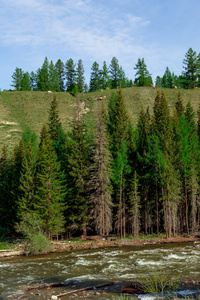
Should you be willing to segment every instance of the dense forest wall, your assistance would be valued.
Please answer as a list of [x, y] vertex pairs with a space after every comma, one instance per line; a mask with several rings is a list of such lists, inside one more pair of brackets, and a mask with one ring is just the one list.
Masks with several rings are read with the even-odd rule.
[[[97, 234], [106, 235], [114, 233], [121, 237], [129, 234], [136, 236], [142, 232], [146, 234], [164, 232], [169, 236], [179, 233], [194, 233], [199, 229], [200, 215], [199, 188], [199, 125], [199, 90], [155, 89], [151, 87], [144, 88], [134, 87], [123, 89], [107, 90], [85, 94], [77, 94], [75, 98], [68, 93], [49, 94], [38, 92], [7, 92], [0, 95], [2, 135], [2, 151], [0, 159], [0, 229], [14, 232], [16, 224], [31, 218], [39, 220], [42, 230], [50, 237], [57, 235]], [[15, 140], [11, 132], [19, 132]], [[105, 100], [98, 100], [100, 96]]]

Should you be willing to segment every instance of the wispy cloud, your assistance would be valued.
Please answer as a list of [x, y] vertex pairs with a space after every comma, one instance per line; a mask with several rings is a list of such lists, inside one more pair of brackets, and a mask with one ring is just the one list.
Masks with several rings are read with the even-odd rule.
[[[101, 65], [104, 60], [109, 64], [113, 56], [117, 57], [121, 66], [125, 69], [126, 75], [130, 78], [134, 78], [134, 72], [133, 68], [139, 57], [144, 57], [147, 62], [149, 57], [156, 57], [156, 62], [152, 63], [153, 66], [159, 65], [159, 47], [157, 42], [147, 39], [146, 33], [151, 25], [151, 20], [147, 15], [137, 14], [135, 9], [127, 9], [128, 7], [132, 8], [132, 2], [137, 3], [137, 0], [132, 1], [126, 0], [126, 9], [120, 10], [113, 0], [112, 5], [106, 0], [99, 1], [93, 0], [35, 0], [1, 0], [1, 10], [5, 12], [1, 15], [0, 24], [0, 42], [1, 46], [14, 49], [18, 48], [18, 58], [25, 50], [28, 62], [28, 55], [32, 61], [29, 65], [29, 71], [33, 64], [35, 69], [37, 69], [46, 55], [50, 60], [61, 58], [64, 62], [71, 57], [75, 60], [82, 58], [86, 69], [90, 71], [93, 62], [96, 61]], [[53, 52], [54, 57], [51, 56]]]
[[111, 56], [114, 51], [117, 55], [121, 51], [125, 52], [132, 51], [139, 46], [137, 43], [137, 36], [142, 26], [148, 26], [149, 21], [130, 14], [126, 15], [121, 14], [121, 18], [113, 18], [112, 11], [106, 11], [104, 7], [90, 0], [84, 1], [79, 0], [71, 1], [68, 0], [59, 2], [53, 1], [48, 2], [43, 0], [38, 1], [26, 0], [12, 1], [4, 1], [6, 13], [1, 21], [0, 27], [1, 31], [0, 36], [1, 42], [7, 45], [13, 45], [17, 44], [22, 45], [36, 46], [51, 45], [59, 45], [66, 48], [71, 48], [78, 52], [84, 52], [84, 55], [102, 58], [102, 54], [107, 57]]

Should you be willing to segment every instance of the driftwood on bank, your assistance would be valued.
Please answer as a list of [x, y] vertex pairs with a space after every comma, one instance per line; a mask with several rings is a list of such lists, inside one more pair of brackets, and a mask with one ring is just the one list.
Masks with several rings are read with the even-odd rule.
[[104, 287], [110, 286], [114, 284], [113, 282], [108, 282], [110, 283], [103, 284], [96, 286], [92, 286], [88, 287], [75, 290], [67, 292], [62, 294], [57, 295], [53, 295], [52, 294], [51, 299], [58, 299], [67, 295], [68, 295], [84, 291], [89, 290], [96, 289]]
[[52, 287], [52, 288], [55, 287], [61, 287], [69, 285], [71, 283], [65, 282], [67, 283], [63, 282], [56, 282], [54, 283], [44, 283], [30, 286], [26, 286], [23, 288], [27, 291], [38, 289], [42, 289]]

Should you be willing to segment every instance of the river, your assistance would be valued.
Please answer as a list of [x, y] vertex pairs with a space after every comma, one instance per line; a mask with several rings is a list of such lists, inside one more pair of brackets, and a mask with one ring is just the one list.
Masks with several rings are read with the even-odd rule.
[[0, 300], [12, 299], [16, 299], [24, 294], [23, 286], [37, 284], [44, 282], [50, 282], [70, 280], [81, 281], [128, 281], [138, 281], [142, 278], [158, 271], [158, 270], [168, 274], [173, 279], [200, 281], [200, 243], [196, 243], [197, 247], [193, 247], [192, 243], [179, 243], [181, 244], [148, 245], [141, 247], [127, 247], [111, 248], [91, 250], [84, 250], [67, 253], [55, 253], [43, 256], [23, 257], [0, 258]]

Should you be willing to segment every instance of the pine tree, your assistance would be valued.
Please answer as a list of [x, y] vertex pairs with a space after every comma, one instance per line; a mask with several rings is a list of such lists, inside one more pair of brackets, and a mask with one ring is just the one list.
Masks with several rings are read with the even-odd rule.
[[37, 85], [39, 90], [42, 91], [48, 91], [49, 89], [49, 62], [47, 57], [46, 56], [43, 64], [42, 67], [38, 69], [37, 74]]
[[96, 91], [99, 90], [100, 86], [100, 75], [99, 64], [96, 62], [94, 62], [91, 69], [92, 70], [90, 78], [90, 92]]
[[139, 117], [138, 123], [137, 125], [136, 146], [137, 156], [136, 163], [140, 184], [141, 208], [141, 215], [142, 225], [144, 225], [144, 230], [145, 234], [148, 234], [148, 227], [150, 227], [151, 212], [151, 208], [150, 201], [148, 201], [149, 194], [150, 188], [150, 181], [148, 176], [145, 175], [149, 173], [149, 167], [146, 160], [148, 149], [148, 137], [150, 134], [150, 117], [148, 109], [147, 110], [145, 114], [143, 107], [142, 108]]
[[21, 90], [24, 91], [30, 91], [31, 89], [30, 76], [28, 72], [27, 72], [23, 74], [21, 82]]
[[25, 130], [22, 135], [22, 138], [24, 145], [25, 150], [28, 146], [30, 142], [31, 144], [32, 150], [36, 155], [38, 151], [38, 139], [36, 134], [32, 129], [31, 131], [30, 127], [26, 127]]
[[151, 76], [144, 61], [144, 58], [140, 59], [139, 57], [137, 64], [136, 64], [134, 69], [137, 70], [136, 75], [135, 73], [136, 80], [135, 78], [135, 83], [140, 86], [144, 86], [149, 84], [147, 83], [153, 83], [149, 81], [152, 81]]
[[182, 114], [183, 116], [184, 112], [184, 108], [183, 103], [180, 92], [178, 94], [178, 98], [176, 103], [175, 104], [175, 111], [178, 118], [180, 118]]
[[155, 98], [154, 109], [154, 127], [155, 133], [159, 139], [159, 147], [163, 153], [165, 157], [167, 164], [164, 175], [164, 179], [161, 188], [162, 192], [162, 196], [165, 226], [167, 237], [171, 237], [172, 211], [172, 203], [175, 208], [177, 205], [177, 203], [173, 204], [174, 199], [177, 199], [177, 195], [176, 192], [177, 188], [177, 184], [176, 179], [177, 179], [177, 175], [175, 167], [175, 158], [176, 160], [174, 149], [174, 135], [172, 123], [172, 120], [170, 116], [169, 106], [166, 98], [163, 92], [160, 97], [159, 92]]
[[10, 213], [9, 211], [12, 220], [11, 223], [13, 226], [13, 228], [17, 220], [17, 212], [18, 200], [21, 194], [21, 192], [19, 188], [20, 184], [20, 175], [22, 168], [22, 164], [24, 153], [24, 144], [22, 138], [18, 146], [17, 144], [13, 152], [11, 166], [11, 178], [10, 182], [11, 196], [9, 200], [10, 200], [12, 204], [10, 207]]
[[173, 81], [172, 74], [169, 69], [168, 67], [167, 67], [162, 79], [162, 87], [165, 88], [173, 88], [174, 84]]
[[124, 101], [121, 87], [121, 85], [117, 94], [117, 99], [113, 98], [112, 102], [110, 102], [109, 111], [109, 123], [110, 140], [111, 150], [113, 158], [113, 180], [115, 187], [114, 186], [115, 193], [114, 197], [118, 200], [118, 206], [117, 217], [118, 215], [117, 224], [117, 230], [121, 237], [125, 236], [126, 230], [126, 204], [125, 204], [127, 196], [125, 191], [127, 176], [130, 172], [130, 167], [128, 159], [128, 149], [127, 145], [129, 126], [129, 120]]
[[53, 148], [52, 142], [48, 133], [43, 125], [42, 138], [40, 143], [39, 154], [36, 170], [36, 190], [33, 204], [35, 213], [42, 222], [44, 231], [51, 239], [53, 235], [58, 235], [64, 231], [64, 209], [65, 209], [63, 200], [65, 196], [65, 190], [61, 178], [61, 174], [59, 170], [59, 165], [56, 154]]
[[128, 163], [128, 156], [127, 154], [128, 150], [124, 139], [122, 142], [119, 147], [117, 152], [116, 153], [113, 163], [113, 181], [117, 188], [117, 195], [119, 200], [118, 203], [118, 211], [117, 230], [117, 234], [120, 235], [120, 238], [125, 237], [126, 231], [126, 200], [125, 195], [126, 181], [126, 175], [130, 173], [131, 171], [130, 167]]
[[61, 165], [61, 170], [65, 169], [66, 152], [67, 140], [67, 136], [62, 127], [62, 126], [61, 122], [59, 118], [58, 103], [56, 96], [55, 94], [54, 96], [50, 107], [49, 114], [48, 131], [53, 144], [54, 149], [57, 155], [59, 161]]
[[73, 59], [70, 58], [69, 61], [68, 59], [65, 65], [66, 73], [66, 82], [67, 90], [68, 92], [72, 92], [73, 88], [74, 89], [76, 82], [76, 77], [75, 64], [73, 60]]
[[122, 142], [127, 139], [127, 135], [129, 123], [129, 120], [122, 92], [121, 85], [117, 94], [117, 99], [115, 103], [114, 120], [113, 126], [114, 130], [113, 135], [113, 150], [114, 152], [118, 150], [120, 147]]
[[101, 73], [101, 83], [100, 88], [103, 89], [107, 89], [105, 88], [109, 86], [109, 71], [106, 63], [104, 60], [103, 65], [103, 67]]
[[84, 90], [85, 80], [84, 73], [84, 69], [83, 64], [81, 59], [79, 59], [77, 64], [76, 75], [76, 84], [80, 93], [82, 93]]
[[135, 170], [134, 175], [130, 182], [130, 187], [128, 195], [129, 199], [129, 208], [131, 225], [132, 233], [133, 236], [138, 237], [139, 233], [140, 225], [140, 201], [139, 186], [139, 182], [138, 177], [136, 172]]
[[20, 192], [18, 200], [18, 205], [17, 214], [19, 219], [22, 220], [24, 216], [28, 213], [32, 213], [33, 211], [33, 204], [35, 188], [35, 172], [36, 154], [33, 150], [33, 148], [31, 142], [29, 141], [23, 156], [22, 165], [19, 182], [20, 182], [19, 188]]
[[185, 56], [185, 58], [183, 61], [184, 67], [183, 65], [184, 70], [182, 73], [185, 79], [185, 88], [194, 88], [198, 77], [199, 77], [200, 67], [200, 63], [199, 58], [196, 53], [197, 52], [192, 49], [190, 47]]
[[93, 161], [94, 161], [90, 169], [90, 179], [89, 184], [90, 194], [90, 198], [93, 208], [91, 213], [93, 217], [95, 226], [97, 233], [104, 236], [106, 234], [108, 235], [112, 228], [112, 211], [111, 188], [111, 183], [110, 179], [111, 175], [111, 155], [109, 149], [109, 145], [108, 140], [106, 134], [106, 128], [104, 122], [103, 111], [103, 107], [99, 101], [98, 111], [97, 128], [97, 132], [95, 135], [95, 145], [92, 153]]
[[38, 90], [37, 81], [37, 74], [32, 71], [30, 74], [30, 80], [31, 90], [34, 91]]
[[159, 140], [157, 136], [153, 135], [149, 135], [147, 136], [146, 145], [146, 153], [145, 162], [147, 166], [147, 171], [145, 175], [145, 177], [151, 180], [151, 187], [154, 187], [154, 195], [153, 200], [155, 203], [155, 210], [154, 215], [156, 215], [156, 229], [157, 235], [159, 234], [160, 230], [160, 223], [159, 200], [160, 188], [162, 185], [163, 180], [164, 182], [164, 177], [165, 171], [167, 167], [167, 163], [165, 157], [163, 153], [159, 147]]
[[85, 137], [86, 133], [85, 129], [85, 125], [79, 114], [79, 108], [77, 108], [77, 116], [73, 123], [72, 131], [69, 135], [69, 137], [66, 174], [67, 186], [68, 190], [67, 191], [68, 206], [67, 215], [67, 219], [68, 227], [71, 231], [81, 229], [83, 230], [83, 235], [86, 236], [87, 234], [87, 229], [90, 216], [89, 217], [90, 206], [88, 202], [88, 189], [87, 184], [89, 177], [89, 153]]
[[197, 167], [197, 163], [199, 155], [199, 144], [196, 125], [194, 119], [194, 112], [190, 102], [187, 102], [185, 116], [181, 115], [179, 126], [178, 136], [179, 154], [180, 170], [182, 181], [183, 188], [184, 194], [183, 192], [185, 203], [185, 226], [188, 235], [190, 227], [193, 233], [196, 229], [197, 207], [197, 200], [198, 182], [197, 175], [198, 171]]
[[59, 74], [56, 67], [55, 66], [52, 60], [49, 65], [49, 90], [54, 91], [55, 91], [59, 92], [60, 90], [60, 81]]
[[111, 86], [113, 89], [117, 89], [119, 86], [119, 63], [117, 58], [115, 57], [113, 57], [110, 64], [109, 69], [111, 82]]
[[23, 76], [23, 72], [24, 73], [22, 69], [20, 68], [16, 68], [15, 71], [12, 76], [13, 80], [13, 84], [12, 85], [16, 90], [20, 90], [21, 88], [21, 84]]
[[58, 60], [55, 65], [56, 69], [57, 69], [58, 77], [59, 85], [59, 89], [60, 91], [64, 91], [65, 90], [64, 87], [64, 79], [65, 75], [64, 64], [61, 60], [62, 59], [58, 59]]
[[126, 83], [127, 79], [124, 71], [120, 65], [119, 70], [119, 76], [118, 74], [120, 85], [121, 83], [121, 87], [124, 88], [126, 87]]

